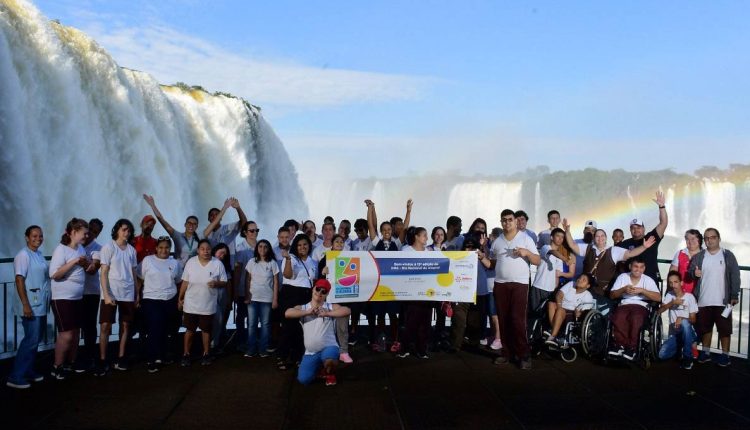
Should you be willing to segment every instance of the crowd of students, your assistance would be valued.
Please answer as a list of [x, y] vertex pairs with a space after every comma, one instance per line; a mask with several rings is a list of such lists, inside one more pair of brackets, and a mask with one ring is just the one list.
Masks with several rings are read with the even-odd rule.
[[[612, 307], [613, 341], [608, 355], [632, 360], [638, 333], [647, 315], [648, 302], [661, 302], [660, 312], [668, 312], [670, 330], [659, 354], [664, 360], [676, 355], [681, 344], [681, 368], [690, 369], [695, 357], [700, 362], [712, 361], [708, 350], [715, 325], [723, 352], [715, 358], [718, 365], [727, 366], [732, 323], [731, 308], [737, 303], [740, 285], [739, 266], [732, 252], [721, 247], [721, 238], [716, 228], [686, 231], [686, 247], [675, 254], [667, 279], [667, 290], [662, 298], [657, 256], [668, 222], [663, 193], [656, 194], [660, 223], [648, 232], [640, 219], [631, 220], [628, 240], [620, 229], [613, 231], [614, 246], [607, 246], [607, 234], [592, 220], [585, 222], [582, 239], [573, 239], [570, 225], [555, 209], [548, 213], [549, 228], [537, 234], [527, 228], [527, 213], [506, 209], [498, 216], [501, 227], [488, 230], [487, 222], [478, 217], [463, 235], [461, 218], [449, 216], [445, 227], [434, 227], [429, 237], [426, 228], [411, 226], [412, 200], [407, 201], [405, 218], [395, 217], [379, 223], [374, 201], [365, 200], [366, 216], [353, 222], [342, 220], [338, 226], [327, 216], [318, 235], [315, 222], [288, 220], [277, 230], [274, 243], [260, 237], [259, 225], [248, 220], [237, 199], [229, 197], [222, 207], [209, 210], [207, 227], [198, 235], [199, 217], [188, 216], [181, 232], [164, 219], [152, 196], [143, 195], [153, 214], [142, 217], [139, 236], [130, 220], [120, 219], [112, 226], [108, 240], [97, 241], [105, 225], [99, 220], [70, 219], [48, 264], [40, 250], [44, 239], [42, 228], [33, 224], [25, 230], [26, 245], [14, 258], [17, 293], [13, 307], [25, 331], [6, 385], [22, 389], [45, 378], [34, 370], [35, 357], [51, 306], [57, 332], [51, 378], [64, 380], [72, 371], [104, 376], [113, 368], [122, 371], [129, 370], [128, 349], [136, 331], [145, 344], [146, 368], [153, 373], [174, 360], [186, 368], [196, 360], [207, 366], [228, 343], [226, 329], [230, 311], [235, 308], [234, 341], [247, 358], [274, 356], [279, 370], [298, 368], [298, 380], [308, 384], [320, 375], [328, 386], [336, 383], [335, 370], [339, 362], [352, 363], [349, 347], [365, 341], [373, 351], [393, 353], [402, 358], [428, 359], [431, 348], [457, 353], [468, 341], [498, 352], [494, 364], [517, 363], [522, 370], [532, 368], [527, 322], [530, 309], [548, 315], [547, 343], [554, 347], [565, 347], [560, 331], [565, 320], [593, 307]], [[476, 303], [364, 302], [341, 306], [325, 301], [332, 285], [326, 280], [326, 250], [423, 252], [460, 249], [478, 253]], [[116, 356], [108, 356], [112, 324], [120, 325]], [[220, 224], [230, 207], [238, 213], [238, 222]], [[201, 357], [193, 357], [193, 342], [200, 329]], [[175, 355], [180, 327], [185, 329], [179, 360]], [[151, 237], [157, 221], [169, 236]], [[430, 341], [433, 316], [435, 323], [432, 347]], [[367, 329], [358, 324], [365, 314]], [[698, 355], [698, 342], [705, 346]]]

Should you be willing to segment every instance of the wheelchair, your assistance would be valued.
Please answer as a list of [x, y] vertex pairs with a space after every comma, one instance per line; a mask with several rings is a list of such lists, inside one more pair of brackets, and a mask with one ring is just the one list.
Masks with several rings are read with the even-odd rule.
[[[595, 309], [590, 311], [582, 321], [581, 336], [581, 346], [585, 354], [591, 358], [600, 360], [605, 363], [612, 361], [630, 361], [622, 357], [610, 357], [608, 351], [613, 342], [613, 324], [609, 316], [599, 309]], [[663, 322], [659, 310], [659, 302], [648, 302], [649, 313], [640, 332], [635, 356], [631, 362], [639, 364], [641, 368], [648, 369], [655, 360], [657, 360], [662, 341]]]
[[575, 312], [569, 311], [565, 321], [557, 338], [563, 339], [563, 345], [559, 346], [554, 346], [548, 345], [548, 351], [555, 353], [559, 353], [561, 359], [567, 363], [572, 363], [578, 358], [578, 348], [584, 348], [583, 335], [583, 329], [585, 326], [585, 322], [592, 312], [597, 312], [596, 307], [596, 303], [583, 303], [577, 308], [582, 312], [579, 317], [575, 317]]

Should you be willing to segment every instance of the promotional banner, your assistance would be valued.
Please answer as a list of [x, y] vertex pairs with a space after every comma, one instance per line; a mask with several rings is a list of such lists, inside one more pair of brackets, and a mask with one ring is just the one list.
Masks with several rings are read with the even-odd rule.
[[426, 301], [475, 302], [478, 260], [475, 252], [461, 251], [434, 251], [412, 252], [376, 251], [369, 252], [359, 251], [327, 251], [326, 258], [328, 271], [327, 278], [331, 283], [332, 289], [327, 301], [334, 303], [378, 301]]

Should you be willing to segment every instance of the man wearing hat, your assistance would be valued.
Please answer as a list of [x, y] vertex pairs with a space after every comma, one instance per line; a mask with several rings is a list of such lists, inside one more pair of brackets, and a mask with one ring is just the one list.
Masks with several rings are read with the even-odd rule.
[[[630, 221], [630, 226], [631, 238], [621, 241], [617, 246], [631, 250], [643, 244], [648, 237], [654, 237], [656, 241], [654, 245], [644, 251], [640, 257], [646, 262], [645, 274], [650, 277], [658, 284], [659, 280], [658, 259], [658, 251], [659, 245], [665, 233], [668, 223], [668, 216], [665, 207], [665, 196], [663, 192], [657, 190], [656, 197], [653, 201], [658, 205], [659, 211], [659, 224], [653, 229], [646, 234], [645, 224], [642, 218], [635, 218]], [[626, 267], [630, 267], [631, 259], [626, 262]]]
[[137, 262], [139, 263], [147, 256], [156, 254], [156, 250], [157, 240], [151, 236], [156, 222], [155, 218], [151, 215], [145, 215], [140, 224], [141, 230], [141, 234], [133, 239], [133, 245], [136, 251]]
[[351, 313], [349, 308], [335, 304], [327, 303], [326, 299], [331, 289], [331, 283], [325, 279], [318, 279], [312, 289], [312, 299], [309, 303], [288, 309], [285, 313], [285, 318], [299, 318], [302, 325], [305, 351], [298, 370], [298, 379], [300, 383], [307, 385], [313, 381], [321, 368], [323, 368], [322, 375], [327, 386], [336, 385], [335, 369], [338, 365], [340, 353], [336, 335], [336, 318], [348, 317]]

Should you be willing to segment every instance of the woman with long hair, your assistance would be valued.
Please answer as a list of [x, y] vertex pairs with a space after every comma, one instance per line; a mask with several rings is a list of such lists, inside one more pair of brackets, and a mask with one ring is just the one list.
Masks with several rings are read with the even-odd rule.
[[51, 373], [52, 377], [59, 380], [65, 379], [68, 373], [67, 368], [75, 362], [80, 331], [81, 319], [83, 312], [83, 294], [85, 278], [84, 270], [89, 264], [82, 245], [88, 232], [88, 224], [84, 219], [72, 218], [67, 224], [59, 245], [54, 249], [48, 272], [51, 279], [51, 304], [58, 333], [55, 346], [54, 361]]
[[[270, 335], [270, 318], [271, 310], [278, 308], [279, 280], [278, 276], [279, 270], [271, 244], [268, 240], [262, 239], [255, 244], [254, 257], [245, 265], [245, 284], [244, 301], [246, 305], [248, 320], [248, 343], [245, 357], [252, 357], [257, 354], [262, 358], [269, 356], [268, 348]], [[258, 333], [258, 326], [260, 322], [260, 333]]]

